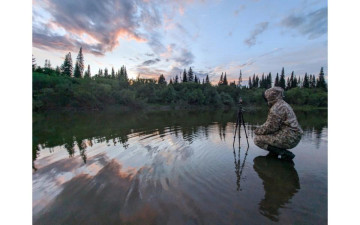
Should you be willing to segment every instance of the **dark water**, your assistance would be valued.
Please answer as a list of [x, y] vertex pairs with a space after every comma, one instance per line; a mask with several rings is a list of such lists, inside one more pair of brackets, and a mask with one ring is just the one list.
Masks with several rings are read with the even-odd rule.
[[[111, 113], [34, 115], [33, 123], [33, 224], [327, 224], [327, 111], [296, 112], [299, 121], [305, 133], [300, 143], [293, 151], [296, 155], [293, 164], [264, 156], [268, 153], [253, 144], [253, 130], [265, 121], [267, 112], [265, 111], [246, 113], [245, 118], [250, 146], [247, 150], [246, 139], [241, 138], [241, 148], [232, 148], [235, 112], [189, 112]], [[243, 128], [241, 135], [245, 137]]]

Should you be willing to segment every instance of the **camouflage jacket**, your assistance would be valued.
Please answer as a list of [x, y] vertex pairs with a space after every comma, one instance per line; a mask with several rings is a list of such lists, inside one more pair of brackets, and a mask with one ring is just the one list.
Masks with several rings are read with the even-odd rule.
[[293, 131], [298, 134], [304, 134], [298, 122], [295, 114], [291, 106], [282, 99], [284, 90], [279, 87], [273, 87], [265, 91], [265, 97], [270, 107], [269, 113], [266, 122], [255, 130], [255, 135], [262, 135], [271, 134], [284, 129], [291, 131]]

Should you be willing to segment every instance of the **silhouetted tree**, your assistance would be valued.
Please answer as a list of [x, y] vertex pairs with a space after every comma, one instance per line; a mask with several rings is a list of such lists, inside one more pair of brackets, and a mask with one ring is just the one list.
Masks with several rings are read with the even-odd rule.
[[175, 77], [175, 84], [178, 84], [179, 82], [179, 78], [177, 74]]
[[183, 74], [183, 81], [181, 82], [188, 82], [187, 76], [186, 69], [184, 69]]
[[64, 63], [62, 64], [61, 68], [62, 74], [66, 75], [64, 76], [72, 77], [73, 75], [73, 68], [71, 55], [70, 51], [65, 57]]
[[242, 73], [240, 69], [240, 72], [238, 82], [238, 86], [241, 87], [242, 81]]
[[307, 73], [306, 72], [303, 80], [303, 82], [302, 87], [305, 88], [309, 88], [310, 86], [309, 78]]
[[36, 60], [34, 56], [32, 54], [32, 71], [35, 71], [36, 67]]
[[82, 48], [81, 46], [76, 60], [74, 74], [75, 77], [80, 78], [83, 76], [84, 66], [84, 60], [82, 52]]
[[274, 87], [275, 86], [280, 86], [279, 81], [279, 77], [278, 72], [275, 79]]
[[326, 89], [327, 87], [325, 80], [323, 68], [322, 66], [321, 68], [318, 79], [317, 80], [316, 86], [317, 88], [321, 88]]
[[190, 66], [188, 73], [188, 80], [189, 82], [193, 82], [194, 80], [194, 74], [191, 67]]
[[104, 71], [104, 76], [105, 78], [109, 78], [109, 76], [108, 69], [106, 67]]
[[283, 66], [282, 71], [280, 77], [279, 86], [285, 90], [285, 75], [284, 68]]
[[115, 74], [114, 67], [112, 67], [111, 76], [112, 79], [115, 79]]
[[208, 85], [210, 82], [209, 77], [207, 73], [205, 81]]
[[90, 66], [89, 64], [88, 67], [84, 74], [84, 78], [90, 78], [91, 77]]
[[158, 84], [161, 84], [166, 85], [167, 83], [163, 74], [162, 73], [159, 77], [158, 82]]
[[225, 85], [228, 85], [227, 76], [226, 75], [226, 71], [223, 79], [223, 83], [221, 84]]

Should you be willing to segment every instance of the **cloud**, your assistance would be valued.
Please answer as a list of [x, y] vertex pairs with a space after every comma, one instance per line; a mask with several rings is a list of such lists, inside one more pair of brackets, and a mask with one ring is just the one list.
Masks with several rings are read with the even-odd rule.
[[268, 27], [269, 23], [270, 22], [264, 22], [257, 24], [255, 28], [250, 35], [251, 36], [244, 40], [244, 43], [250, 47], [256, 44], [256, 42], [257, 36], [264, 32]]
[[[144, 34], [144, 30], [153, 29], [161, 25], [161, 17], [154, 4], [150, 4], [143, 1], [124, 0], [120, 1], [104, 0], [100, 1], [96, 0], [81, 1], [65, 0], [48, 0], [46, 1], [35, 2], [34, 12], [34, 20], [43, 22], [41, 23], [33, 23], [33, 36], [37, 40], [32, 44], [36, 47], [45, 48], [59, 49], [60, 47], [55, 45], [52, 39], [62, 43], [61, 46], [62, 50], [77, 48], [82, 45], [84, 50], [99, 55], [112, 50], [119, 45], [118, 39], [123, 38], [138, 41], [147, 41], [146, 35]], [[62, 35], [58, 34], [54, 34], [54, 30], [50, 25], [63, 29], [67, 33]], [[49, 15], [46, 21], [37, 19], [40, 13], [35, 10], [40, 7], [42, 14]], [[83, 37], [85, 35], [97, 43], [87, 43]], [[49, 28], [51, 32], [43, 32], [45, 29], [38, 29], [45, 27]], [[84, 47], [85, 46], [91, 48], [91, 50]]]
[[156, 64], [156, 63], [162, 61], [158, 58], [154, 58], [156, 59], [148, 60], [144, 61], [142, 64], [143, 66], [147, 66], [151, 65]]
[[239, 12], [243, 11], [246, 7], [245, 5], [240, 5], [239, 8], [234, 11], [234, 15], [237, 16], [238, 16]]
[[187, 66], [193, 63], [194, 61], [194, 55], [188, 50], [184, 48], [180, 50], [182, 51], [181, 52], [179, 56], [174, 58], [175, 61], [181, 65], [179, 66]]
[[290, 15], [286, 17], [281, 21], [281, 25], [288, 28], [296, 30], [301, 34], [309, 37], [307, 38], [310, 39], [314, 39], [319, 37], [327, 33], [327, 26], [328, 20], [327, 7], [325, 7], [314, 11], [307, 14], [297, 15]]

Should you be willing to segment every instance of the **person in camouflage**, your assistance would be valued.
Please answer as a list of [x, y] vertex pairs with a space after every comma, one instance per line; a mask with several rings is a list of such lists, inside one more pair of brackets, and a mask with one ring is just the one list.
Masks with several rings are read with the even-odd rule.
[[256, 128], [254, 132], [256, 136], [253, 142], [259, 147], [270, 152], [270, 154], [278, 156], [279, 155], [285, 159], [291, 159], [295, 157], [295, 155], [286, 149], [294, 148], [298, 144], [301, 139], [303, 132], [298, 122], [295, 114], [293, 110], [290, 105], [283, 100], [283, 96], [284, 90], [280, 87], [272, 87], [274, 88], [267, 89], [264, 94], [264, 97], [270, 107], [268, 116], [267, 120], [264, 124], [257, 128]]

